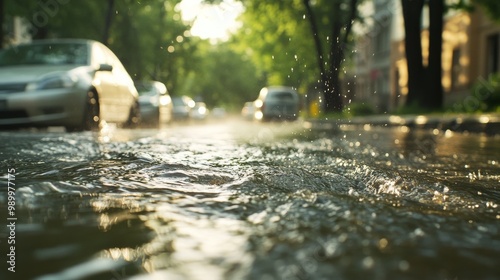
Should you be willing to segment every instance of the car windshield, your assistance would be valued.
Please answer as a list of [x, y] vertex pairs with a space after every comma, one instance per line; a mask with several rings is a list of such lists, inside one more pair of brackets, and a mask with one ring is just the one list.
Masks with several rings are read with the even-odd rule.
[[294, 95], [292, 93], [288, 92], [271, 92], [273, 93], [269, 93], [268, 95], [270, 98], [282, 100], [292, 100], [294, 99]]
[[46, 43], [42, 44], [30, 44], [15, 46], [4, 50], [0, 52], [0, 66], [34, 65], [58, 65], [69, 64], [84, 65], [88, 64], [88, 50], [87, 45], [79, 43]]
[[172, 98], [172, 102], [174, 106], [186, 106], [186, 105], [182, 99], [183, 98], [175, 97], [177, 98]]
[[152, 84], [144, 83], [136, 83], [135, 86], [140, 96], [149, 95], [154, 95], [155, 93], [154, 89], [153, 91], [153, 86]]

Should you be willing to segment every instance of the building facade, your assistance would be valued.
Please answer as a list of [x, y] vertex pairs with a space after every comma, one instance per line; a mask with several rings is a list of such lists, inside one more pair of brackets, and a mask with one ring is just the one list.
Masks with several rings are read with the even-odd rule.
[[[358, 34], [359, 38], [356, 43], [355, 69], [354, 74], [356, 82], [356, 102], [368, 102], [374, 106], [376, 111], [380, 113], [394, 111], [405, 104], [408, 87], [408, 74], [405, 54], [404, 39], [404, 21], [399, 0], [375, 0], [373, 2], [370, 26]], [[479, 81], [486, 80], [489, 75], [500, 72], [500, 24], [491, 21], [480, 7], [476, 7], [473, 12], [451, 10], [444, 18], [442, 54], [442, 80], [445, 107], [450, 107], [470, 96], [473, 85]], [[428, 56], [428, 21], [424, 13], [422, 20], [422, 44], [424, 65]]]

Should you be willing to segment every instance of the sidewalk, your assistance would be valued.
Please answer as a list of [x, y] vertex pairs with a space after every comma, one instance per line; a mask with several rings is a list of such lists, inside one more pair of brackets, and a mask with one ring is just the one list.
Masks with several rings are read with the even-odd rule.
[[488, 135], [500, 135], [500, 114], [491, 114], [469, 115], [408, 115], [404, 116], [388, 115], [377, 115], [360, 117], [356, 117], [349, 119], [328, 120], [324, 119], [306, 119], [303, 125], [307, 128], [322, 130], [326, 130], [345, 127], [346, 126], [360, 126], [365, 127], [366, 125], [388, 127], [405, 126], [410, 128], [427, 129], [437, 129], [445, 131], [448, 130], [459, 132], [484, 133]]

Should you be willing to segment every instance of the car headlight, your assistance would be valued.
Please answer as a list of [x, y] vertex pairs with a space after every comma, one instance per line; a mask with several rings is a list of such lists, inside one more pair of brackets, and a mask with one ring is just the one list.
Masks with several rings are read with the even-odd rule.
[[77, 78], [69, 73], [59, 73], [53, 74], [46, 75], [41, 78], [35, 82], [29, 83], [26, 88], [27, 91], [40, 90], [52, 89], [65, 88], [69, 88], [74, 87], [77, 81]]
[[198, 110], [197, 110], [200, 115], [204, 115], [207, 111], [206, 107], [199, 107]]
[[260, 108], [263, 106], [263, 101], [261, 100], [255, 100], [254, 103], [255, 107]]

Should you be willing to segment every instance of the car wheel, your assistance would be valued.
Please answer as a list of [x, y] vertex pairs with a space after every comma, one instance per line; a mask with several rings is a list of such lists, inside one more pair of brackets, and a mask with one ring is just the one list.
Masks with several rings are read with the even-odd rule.
[[130, 109], [129, 116], [127, 122], [125, 123], [125, 127], [130, 128], [135, 128], [139, 126], [140, 122], [140, 114], [139, 103], [136, 101]]
[[96, 93], [92, 91], [89, 91], [87, 95], [86, 114], [85, 112], [84, 123], [84, 129], [86, 130], [95, 131], [99, 130], [100, 120], [101, 122], [100, 115], [100, 107]]
[[65, 128], [69, 131], [86, 131], [84, 130], [93, 131], [98, 131], [101, 122], [100, 115], [100, 107], [97, 95], [93, 90], [89, 90], [86, 96], [86, 100], [84, 110], [84, 114], [83, 119], [81, 125], [77, 126], [69, 127]]
[[151, 120], [151, 126], [155, 128], [159, 128], [162, 122], [162, 115], [160, 109], [158, 109], [158, 113], [157, 111], [155, 118]]

